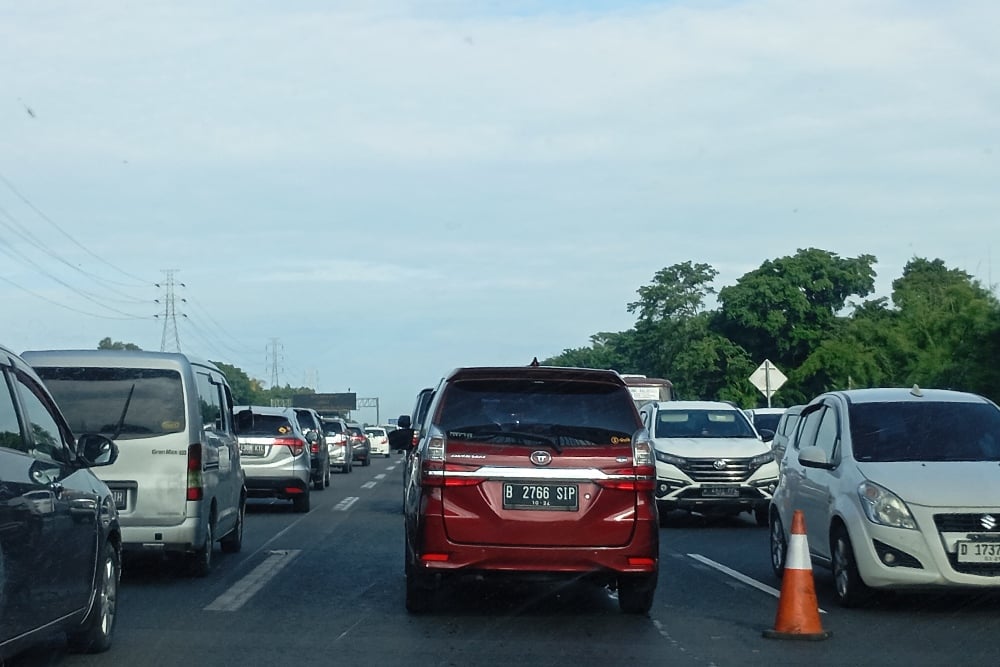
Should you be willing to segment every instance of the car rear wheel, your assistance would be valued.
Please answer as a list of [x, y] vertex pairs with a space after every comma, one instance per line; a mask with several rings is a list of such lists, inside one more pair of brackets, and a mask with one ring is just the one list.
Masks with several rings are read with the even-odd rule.
[[651, 610], [657, 583], [657, 575], [622, 575], [618, 581], [618, 599], [621, 612], [632, 614], [646, 614]]
[[310, 509], [310, 494], [308, 489], [301, 494], [293, 498], [293, 510], [297, 513], [307, 513]]
[[92, 608], [79, 628], [67, 634], [68, 647], [74, 652], [97, 653], [110, 649], [117, 616], [117, 592], [120, 579], [120, 560], [118, 552], [113, 544], [106, 542], [103, 549], [101, 562], [97, 577], [96, 589]]
[[197, 549], [188, 556], [188, 568], [191, 576], [198, 577], [204, 577], [208, 575], [211, 569], [212, 557], [214, 546], [214, 512], [207, 523], [205, 530], [205, 540], [203, 546]]
[[771, 565], [776, 578], [781, 579], [783, 576], [787, 554], [787, 539], [784, 532], [783, 524], [777, 511], [771, 512], [770, 523], [770, 547]]
[[857, 607], [869, 601], [873, 595], [873, 591], [864, 582], [859, 573], [851, 541], [844, 526], [838, 526], [833, 532], [831, 543], [833, 559], [832, 566], [838, 603], [844, 607]]
[[370, 455], [367, 455], [363, 460], [363, 466], [369, 466], [371, 463], [371, 459]]
[[328, 461], [325, 468], [324, 487], [327, 488], [331, 485], [331, 467]]
[[415, 614], [424, 613], [430, 609], [432, 600], [433, 588], [425, 575], [419, 572], [412, 564], [408, 544], [405, 556], [405, 606], [407, 611]]

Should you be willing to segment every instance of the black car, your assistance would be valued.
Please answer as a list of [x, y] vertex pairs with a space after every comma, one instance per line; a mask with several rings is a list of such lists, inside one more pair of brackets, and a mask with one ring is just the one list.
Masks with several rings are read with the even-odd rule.
[[298, 420], [299, 425], [306, 436], [310, 446], [310, 459], [312, 474], [312, 485], [315, 490], [322, 490], [330, 485], [331, 477], [331, 467], [329, 451], [327, 445], [325, 432], [320, 415], [312, 408], [293, 407], [294, 411]]
[[109, 436], [94, 434], [73, 435], [57, 405], [35, 372], [17, 355], [0, 346], [0, 374], [4, 380], [0, 395], [0, 661], [59, 630], [66, 632], [70, 649], [82, 652], [102, 652], [111, 646], [117, 611], [117, 594], [120, 577], [121, 539], [117, 508], [110, 490], [89, 468], [114, 463], [119, 451]]
[[371, 462], [370, 442], [363, 426], [355, 423], [348, 423], [347, 426], [349, 436], [353, 451], [353, 461], [359, 461], [364, 466], [369, 466]]

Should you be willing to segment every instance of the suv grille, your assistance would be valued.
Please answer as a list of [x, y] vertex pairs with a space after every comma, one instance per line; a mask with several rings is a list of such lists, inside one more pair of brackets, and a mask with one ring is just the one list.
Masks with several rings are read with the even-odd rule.
[[[695, 458], [687, 459], [682, 469], [689, 477], [698, 482], [736, 483], [746, 481], [750, 476], [752, 472], [750, 468], [750, 459], [729, 459], [712, 457], [714, 458]], [[724, 461], [726, 466], [720, 469], [715, 466], [717, 461]]]

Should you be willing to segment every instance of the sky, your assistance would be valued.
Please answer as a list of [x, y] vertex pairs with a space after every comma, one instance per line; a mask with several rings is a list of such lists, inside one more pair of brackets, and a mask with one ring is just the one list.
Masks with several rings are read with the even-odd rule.
[[[521, 365], [588, 344], [592, 333], [628, 330], [636, 320], [625, 307], [659, 269], [688, 260], [717, 269], [717, 290], [767, 261], [807, 248], [877, 257], [876, 295], [885, 296], [912, 257], [939, 259], [993, 286], [992, 255], [1000, 256], [1000, 3], [856, 0], [807, 3], [796, 0], [680, 2], [533, 0], [156, 1], [0, 2], [0, 299], [5, 306], [0, 343], [14, 350], [95, 347], [105, 336], [152, 350], [173, 349], [238, 366], [256, 379], [378, 399], [380, 422], [410, 411], [417, 392], [460, 365]], [[376, 411], [366, 407], [353, 416], [373, 423]], [[173, 280], [174, 319], [166, 301]]]

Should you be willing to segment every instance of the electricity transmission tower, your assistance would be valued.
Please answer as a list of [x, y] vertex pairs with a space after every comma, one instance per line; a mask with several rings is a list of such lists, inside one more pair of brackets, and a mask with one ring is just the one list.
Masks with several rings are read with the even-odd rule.
[[167, 351], [167, 344], [168, 338], [172, 339], [174, 347], [173, 351], [181, 352], [176, 315], [176, 298], [174, 290], [175, 286], [185, 287], [184, 283], [176, 283], [174, 279], [175, 269], [161, 270], [165, 275], [165, 279], [155, 286], [163, 288], [164, 294], [162, 303], [164, 307], [164, 312], [156, 317], [163, 317], [163, 328], [160, 352]]
[[271, 360], [270, 369], [270, 387], [273, 388], [279, 386], [279, 351], [280, 343], [278, 338], [274, 337], [270, 339], [269, 347]]

